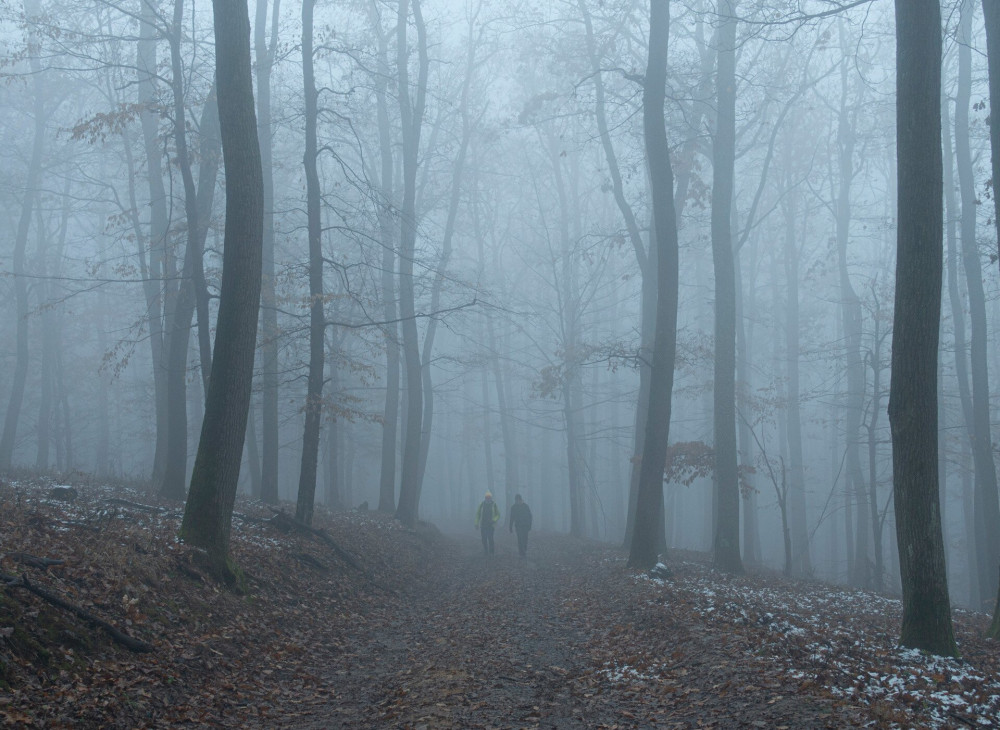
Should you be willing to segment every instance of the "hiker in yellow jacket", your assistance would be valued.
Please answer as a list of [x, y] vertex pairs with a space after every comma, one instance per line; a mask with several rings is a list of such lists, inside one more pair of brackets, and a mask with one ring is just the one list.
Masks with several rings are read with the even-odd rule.
[[476, 514], [475, 525], [480, 528], [484, 553], [490, 555], [495, 554], [494, 539], [494, 524], [500, 520], [500, 511], [498, 505], [494, 502], [491, 492], [486, 492], [484, 499], [479, 506]]

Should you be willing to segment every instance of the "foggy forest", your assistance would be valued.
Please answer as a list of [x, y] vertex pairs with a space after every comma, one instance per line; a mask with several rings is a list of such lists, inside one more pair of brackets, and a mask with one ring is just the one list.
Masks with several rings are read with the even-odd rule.
[[1000, 197], [1000, 119], [991, 118], [991, 98], [1000, 97], [1000, 6], [993, 0], [3, 0], [0, 4], [0, 204], [6, 223], [0, 249], [0, 724], [29, 727], [957, 727], [1000, 724], [1000, 427]]

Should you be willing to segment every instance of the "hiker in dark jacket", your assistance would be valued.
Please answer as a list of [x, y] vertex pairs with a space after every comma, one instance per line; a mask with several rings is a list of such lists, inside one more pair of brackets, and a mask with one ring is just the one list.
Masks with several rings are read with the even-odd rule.
[[510, 509], [508, 522], [510, 531], [517, 531], [518, 548], [520, 556], [526, 556], [527, 541], [528, 533], [531, 530], [532, 518], [531, 512], [528, 506], [523, 500], [521, 494], [515, 495], [515, 503]]
[[494, 538], [494, 530], [495, 524], [500, 518], [500, 511], [490, 492], [486, 492], [485, 497], [478, 508], [475, 521], [475, 525], [480, 529], [484, 551], [487, 555], [491, 555], [495, 553]]

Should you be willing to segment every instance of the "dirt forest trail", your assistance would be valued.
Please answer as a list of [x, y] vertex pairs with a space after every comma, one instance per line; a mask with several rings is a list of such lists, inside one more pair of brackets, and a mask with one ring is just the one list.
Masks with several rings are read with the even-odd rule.
[[[655, 615], [655, 606], [642, 606], [645, 587], [624, 570], [622, 553], [609, 547], [560, 536], [532, 535], [527, 561], [517, 557], [515, 546], [498, 532], [497, 556], [484, 556], [477, 540], [456, 538], [445, 547], [433, 580], [403, 599], [387, 621], [372, 623], [349, 640], [338, 667], [325, 670], [331, 689], [329, 706], [290, 722], [287, 727], [415, 728], [844, 727], [853, 723], [827, 701], [796, 695], [761, 676], [746, 660], [753, 649], [732, 636], [714, 636], [698, 625], [671, 625]], [[656, 663], [660, 667], [657, 692], [645, 692], [641, 667]], [[289, 717], [277, 707], [273, 718]], [[664, 673], [663, 659], [673, 667]], [[615, 666], [629, 667], [623, 675]]]
[[[408, 529], [389, 516], [363, 511], [318, 512], [316, 529], [291, 530], [288, 516], [254, 503], [242, 504], [234, 522], [233, 557], [246, 576], [245, 592], [226, 590], [204, 572], [197, 551], [177, 540], [180, 519], [175, 505], [142, 504], [149, 497], [132, 490], [80, 484], [74, 502], [51, 498], [50, 482], [24, 482], [0, 493], [0, 570], [7, 584], [0, 594], [0, 728], [240, 728], [246, 730], [345, 728], [411, 730], [442, 728], [927, 728], [1000, 727], [1000, 658], [994, 641], [983, 638], [990, 616], [956, 609], [952, 616], [962, 657], [946, 659], [899, 648], [900, 603], [896, 598], [758, 569], [737, 577], [711, 569], [709, 554], [672, 550], [666, 576], [627, 569], [621, 547], [559, 535], [531, 533], [527, 560], [519, 559], [512, 534], [499, 530], [496, 556], [486, 558], [471, 523], [463, 534], [443, 535], [429, 523]], [[133, 652], [66, 605], [88, 612], [152, 647], [152, 651]], [[56, 606], [28, 586], [64, 601]]]

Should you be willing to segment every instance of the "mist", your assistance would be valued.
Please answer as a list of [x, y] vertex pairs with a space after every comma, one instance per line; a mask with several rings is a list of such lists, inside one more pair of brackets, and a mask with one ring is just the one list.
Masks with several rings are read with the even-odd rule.
[[[645, 2], [424, 0], [414, 7], [381, 1], [310, 3], [307, 28], [301, 2], [259, 3], [250, 7], [253, 82], [264, 177], [263, 279], [251, 399], [238, 489], [268, 503], [292, 502], [307, 520], [314, 502], [338, 510], [365, 508], [472, 534], [476, 508], [489, 490], [506, 515], [517, 493], [532, 507], [536, 529], [619, 545], [631, 538], [654, 327], [656, 260], [643, 111], [650, 17]], [[889, 403], [897, 240], [895, 24], [886, 3], [742, 2], [727, 16], [711, 2], [671, 3], [664, 111], [678, 246], [676, 348], [662, 502], [662, 548], [685, 551], [717, 551], [720, 518], [719, 425], [732, 429], [738, 550], [743, 565], [892, 593], [900, 593]], [[8, 227], [0, 253], [0, 397], [5, 413], [0, 470], [119, 479], [183, 501], [198, 449], [220, 302], [227, 188], [216, 104], [213, 22], [210, 4], [32, 0], [4, 8], [0, 195]], [[951, 604], [977, 609], [991, 607], [996, 593], [996, 524], [976, 524], [997, 492], [994, 459], [998, 305], [986, 39], [979, 5], [944, 3], [942, 77], [944, 260], [937, 389], [940, 511]], [[732, 193], [719, 200], [720, 68], [732, 63]], [[718, 310], [731, 305], [735, 324], [729, 411], [717, 401]], [[718, 266], [719, 239], [730, 247], [731, 276], [720, 289]]]

